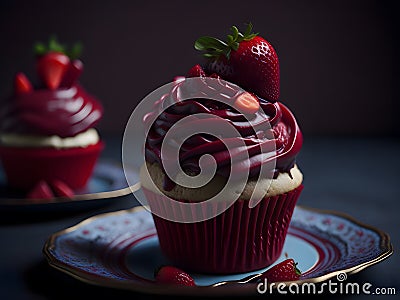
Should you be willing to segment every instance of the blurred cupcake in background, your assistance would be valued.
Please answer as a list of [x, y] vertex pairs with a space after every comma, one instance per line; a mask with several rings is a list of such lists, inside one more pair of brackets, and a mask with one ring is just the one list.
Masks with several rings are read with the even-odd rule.
[[0, 157], [9, 187], [25, 191], [28, 198], [50, 198], [56, 196], [72, 197], [76, 189], [84, 188], [87, 184], [99, 156], [105, 145], [95, 127], [103, 116], [103, 107], [96, 97], [87, 92], [79, 83], [78, 79], [83, 71], [83, 64], [79, 57], [81, 49], [80, 43], [69, 49], [58, 43], [55, 38], [51, 38], [48, 44], [39, 43], [35, 44], [36, 66], [37, 77], [34, 82], [21, 72], [17, 73], [14, 78], [14, 93], [8, 98], [1, 115], [0, 130]]

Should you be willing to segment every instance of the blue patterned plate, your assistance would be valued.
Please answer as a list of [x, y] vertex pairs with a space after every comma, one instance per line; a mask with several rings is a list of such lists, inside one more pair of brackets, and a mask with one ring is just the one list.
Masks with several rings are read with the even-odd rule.
[[[162, 294], [184, 294], [225, 295], [252, 294], [257, 293], [256, 283], [226, 283], [230, 281], [239, 280], [253, 274], [264, 272], [267, 268], [253, 272], [230, 275], [190, 274], [196, 282], [197, 287], [167, 287], [154, 283], [154, 270], [161, 265], [169, 263], [160, 251], [157, 235], [151, 215], [147, 209], [137, 207], [132, 209], [104, 214], [90, 218], [75, 226], [53, 234], [44, 245], [43, 251], [50, 265], [82, 281], [92, 284], [115, 288]], [[393, 252], [389, 236], [382, 231], [361, 223], [342, 213], [312, 209], [296, 206], [281, 257], [275, 263], [282, 261], [288, 256], [295, 259], [302, 274], [299, 284], [307, 282], [320, 282], [339, 275], [344, 276], [357, 272], [390, 256]]]

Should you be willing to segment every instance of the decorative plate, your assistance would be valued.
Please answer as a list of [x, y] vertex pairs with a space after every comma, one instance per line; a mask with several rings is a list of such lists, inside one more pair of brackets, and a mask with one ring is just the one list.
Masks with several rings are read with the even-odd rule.
[[[159, 247], [157, 235], [150, 212], [142, 207], [99, 215], [88, 219], [75, 226], [53, 234], [44, 245], [43, 251], [50, 265], [82, 281], [92, 284], [121, 289], [160, 294], [187, 294], [224, 295], [257, 294], [257, 283], [237, 282], [242, 279], [266, 270], [267, 268], [253, 272], [230, 275], [210, 275], [190, 273], [196, 283], [197, 287], [165, 287], [154, 282], [154, 270], [161, 265], [170, 263], [163, 255]], [[393, 251], [389, 236], [382, 231], [361, 223], [346, 215], [338, 212], [318, 210], [296, 206], [282, 254], [276, 263], [285, 259], [285, 254], [295, 259], [298, 263], [298, 267], [302, 272], [302, 278], [296, 283], [320, 282], [339, 275], [344, 276], [357, 272], [390, 256]]]
[[85, 208], [102, 204], [112, 198], [129, 194], [136, 187], [128, 187], [123, 168], [111, 161], [99, 161], [94, 169], [93, 174], [85, 188], [75, 191], [74, 197], [70, 198], [57, 197], [50, 199], [36, 199], [34, 200], [25, 198], [20, 191], [12, 190], [7, 186], [4, 172], [0, 167], [0, 211], [4, 212], [7, 211], [29, 211], [42, 212], [66, 211]]

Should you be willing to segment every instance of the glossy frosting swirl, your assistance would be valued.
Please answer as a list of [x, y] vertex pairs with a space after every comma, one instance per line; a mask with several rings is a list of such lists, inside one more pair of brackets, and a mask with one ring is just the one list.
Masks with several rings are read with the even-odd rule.
[[[260, 98], [260, 105], [263, 112], [258, 112], [246, 117], [231, 106], [214, 100], [198, 98], [186, 100], [178, 103], [161, 112], [150, 128], [145, 147], [145, 153], [146, 161], [150, 163], [157, 163], [162, 167], [161, 156], [161, 148], [166, 132], [178, 121], [186, 116], [198, 113], [205, 113], [220, 117], [231, 123], [241, 135], [234, 138], [243, 140], [247, 148], [249, 158], [247, 162], [236, 162], [235, 170], [240, 172], [241, 168], [249, 168], [249, 178], [257, 176], [261, 166], [276, 158], [276, 164], [273, 177], [277, 177], [279, 173], [289, 173], [295, 164], [297, 155], [302, 147], [303, 139], [302, 134], [294, 116], [286, 106], [279, 102], [272, 103]], [[180, 150], [180, 165], [185, 172], [197, 174], [200, 170], [199, 165], [199, 158], [205, 154], [210, 154], [214, 157], [217, 164], [217, 174], [229, 178], [230, 166], [232, 157], [223, 143], [219, 138], [205, 134], [196, 134], [185, 141]], [[263, 155], [263, 149], [270, 149], [275, 146], [274, 156], [270, 157]], [[170, 190], [175, 185], [167, 180], [164, 184], [164, 190]], [[202, 119], [198, 122], [211, 122], [207, 119]], [[265, 129], [269, 127], [269, 132], [260, 132]]]
[[60, 137], [71, 137], [83, 132], [95, 126], [102, 117], [103, 113], [103, 108], [99, 101], [94, 97], [86, 92], [78, 83], [69, 88], [62, 88], [54, 90], [44, 89], [38, 89], [26, 94], [14, 95], [7, 104], [6, 108], [3, 112], [1, 124], [1, 131], [4, 133], [15, 133], [47, 136], [56, 135]]

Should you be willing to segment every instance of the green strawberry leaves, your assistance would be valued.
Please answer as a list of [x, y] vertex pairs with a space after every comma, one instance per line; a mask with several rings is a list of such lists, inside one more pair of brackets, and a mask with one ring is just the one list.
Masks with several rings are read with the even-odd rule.
[[202, 51], [206, 51], [208, 52], [203, 55], [206, 57], [218, 57], [222, 54], [227, 54], [226, 51], [228, 51], [228, 45], [224, 42], [216, 38], [208, 36], [204, 36], [197, 39], [194, 46], [196, 50]]
[[81, 43], [76, 43], [69, 49], [64, 45], [60, 44], [57, 40], [57, 39], [54, 35], [52, 36], [51, 36], [47, 44], [45, 44], [41, 42], [36, 42], [33, 47], [34, 52], [37, 56], [41, 56], [49, 52], [57, 52], [62, 53], [66, 55], [72, 60], [79, 58], [82, 52], [83, 47]]
[[208, 36], [204, 36], [199, 38], [195, 41], [194, 48], [200, 51], [204, 51], [206, 52], [202, 55], [207, 58], [212, 58], [216, 59], [223, 55], [229, 60], [232, 49], [235, 51], [239, 48], [240, 42], [245, 41], [249, 41], [259, 34], [257, 33], [252, 33], [253, 27], [251, 23], [248, 23], [245, 32], [242, 34], [235, 25], [230, 28], [232, 33], [227, 35], [226, 42], [220, 40], [216, 38]]

